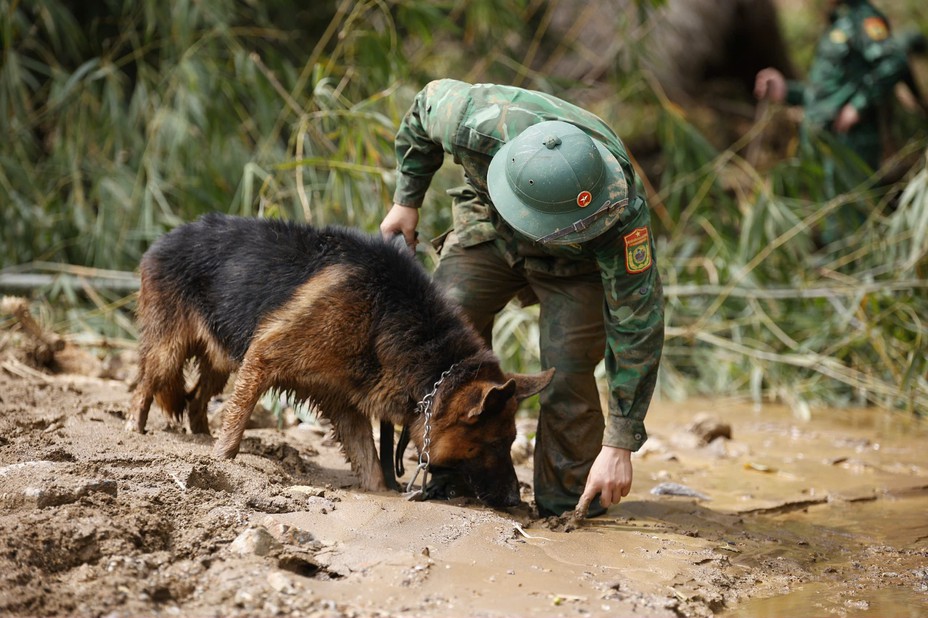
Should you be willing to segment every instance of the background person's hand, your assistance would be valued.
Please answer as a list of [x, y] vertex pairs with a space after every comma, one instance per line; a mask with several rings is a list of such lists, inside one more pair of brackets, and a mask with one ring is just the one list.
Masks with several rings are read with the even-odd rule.
[[841, 109], [833, 124], [834, 131], [838, 133], [846, 133], [855, 125], [860, 121], [860, 115], [857, 109], [850, 104], [846, 104]]
[[755, 79], [754, 95], [759, 100], [767, 99], [775, 103], [781, 103], [786, 100], [787, 90], [786, 80], [782, 73], [778, 70], [773, 68], [765, 68], [758, 72]]

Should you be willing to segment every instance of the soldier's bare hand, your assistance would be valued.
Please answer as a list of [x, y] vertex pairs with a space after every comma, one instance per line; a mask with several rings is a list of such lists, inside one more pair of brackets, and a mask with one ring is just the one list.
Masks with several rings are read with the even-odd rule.
[[419, 212], [418, 208], [404, 206], [399, 204], [394, 204], [383, 220], [380, 226], [380, 230], [383, 237], [387, 240], [392, 240], [396, 234], [402, 234], [408, 247], [414, 252], [417, 240], [416, 228], [418, 224], [419, 216]]
[[620, 502], [621, 498], [627, 496], [631, 488], [633, 476], [633, 471], [631, 461], [631, 451], [619, 448], [604, 446], [595, 460], [587, 480], [583, 494], [580, 499], [579, 504], [587, 507], [596, 494], [600, 494], [601, 506], [606, 507]]

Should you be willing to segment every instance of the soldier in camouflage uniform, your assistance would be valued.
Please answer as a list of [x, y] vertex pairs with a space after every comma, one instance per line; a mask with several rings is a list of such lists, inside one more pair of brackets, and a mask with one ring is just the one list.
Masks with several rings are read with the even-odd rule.
[[819, 41], [807, 82], [788, 81], [775, 69], [764, 69], [757, 74], [754, 94], [759, 98], [801, 106], [804, 110], [804, 125], [807, 130], [827, 129], [837, 135], [874, 169], [879, 165], [880, 153], [879, 126], [877, 112], [881, 104], [892, 91], [895, 84], [905, 77], [908, 65], [905, 49], [891, 34], [887, 19], [866, 0], [845, 0], [834, 4], [829, 16], [830, 26]]
[[[534, 463], [535, 500], [541, 515], [557, 515], [592, 500], [589, 513], [595, 515], [628, 494], [632, 481], [631, 452], [638, 450], [647, 438], [644, 421], [654, 389], [664, 336], [662, 288], [655, 261], [649, 209], [635, 185], [635, 175], [622, 142], [599, 117], [550, 95], [514, 87], [442, 79], [428, 84], [415, 98], [398, 131], [395, 142], [398, 174], [393, 206], [380, 226], [387, 238], [399, 232], [414, 247], [420, 207], [432, 179], [447, 153], [463, 168], [467, 185], [451, 192], [454, 229], [445, 239], [435, 277], [461, 306], [489, 344], [494, 317], [511, 299], [531, 297], [540, 301], [540, 348], [542, 368], [557, 368], [551, 386], [542, 393]], [[593, 371], [604, 355], [610, 396], [605, 420]]]
[[[881, 152], [879, 109], [897, 83], [905, 77], [908, 67], [905, 46], [892, 36], [885, 16], [865, 0], [831, 0], [829, 15], [830, 25], [818, 42], [814, 59], [806, 82], [787, 80], [777, 69], [765, 68], [756, 75], [755, 97], [803, 107], [802, 142], [807, 145], [810, 139], [824, 132], [854, 152], [872, 169], [879, 168]], [[826, 221], [825, 240], [829, 241], [853, 230], [866, 216], [853, 205], [848, 205], [843, 214], [844, 221], [833, 219]], [[835, 195], [833, 159], [825, 162], [830, 195]]]

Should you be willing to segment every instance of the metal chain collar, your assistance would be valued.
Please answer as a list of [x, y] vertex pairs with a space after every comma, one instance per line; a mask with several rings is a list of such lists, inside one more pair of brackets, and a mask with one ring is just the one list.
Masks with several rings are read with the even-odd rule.
[[[418, 465], [406, 488], [408, 500], [423, 500], [428, 478], [428, 470], [430, 462], [431, 428], [432, 404], [438, 389], [445, 379], [455, 367], [455, 363], [441, 374], [439, 378], [434, 384], [431, 391], [426, 394], [416, 405], [417, 413], [424, 415], [424, 427], [423, 444], [419, 454]], [[414, 491], [413, 486], [420, 473], [424, 476], [419, 490]]]

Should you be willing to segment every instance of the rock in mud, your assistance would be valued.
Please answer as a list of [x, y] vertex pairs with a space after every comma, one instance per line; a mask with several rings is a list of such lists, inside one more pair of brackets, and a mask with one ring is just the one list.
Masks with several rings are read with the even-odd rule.
[[732, 439], [732, 429], [730, 424], [721, 421], [707, 414], [699, 414], [695, 418], [692, 424], [688, 427], [688, 431], [699, 438], [701, 445], [707, 445], [719, 438]]
[[71, 504], [92, 493], [104, 493], [116, 498], [118, 491], [116, 482], [111, 480], [92, 480], [73, 487], [61, 487], [53, 485], [41, 487], [28, 487], [22, 492], [27, 504], [32, 504], [37, 508], [43, 508]]
[[657, 485], [650, 490], [650, 493], [654, 495], [664, 495], [690, 497], [700, 500], [712, 500], [709, 496], [684, 485], [671, 482], [665, 482]]
[[234, 553], [240, 555], [245, 555], [266, 556], [273, 552], [280, 550], [282, 546], [264, 527], [256, 527], [245, 529], [229, 546], [229, 550]]

